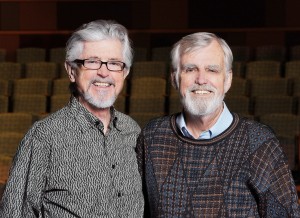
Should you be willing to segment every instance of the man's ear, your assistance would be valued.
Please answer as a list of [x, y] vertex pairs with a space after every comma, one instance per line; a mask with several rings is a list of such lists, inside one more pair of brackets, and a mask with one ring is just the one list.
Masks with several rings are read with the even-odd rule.
[[171, 79], [170, 77], [171, 81], [171, 83], [173, 87], [177, 90], [180, 88], [177, 86], [176, 77], [176, 71], [172, 71], [170, 75]]
[[64, 65], [66, 70], [68, 74], [68, 76], [71, 82], [75, 82], [75, 69], [71, 67], [72, 66], [68, 63], [66, 61]]
[[130, 67], [129, 69], [125, 69], [124, 74], [124, 79], [127, 79], [125, 78], [129, 75], [130, 69]]
[[227, 93], [231, 86], [232, 82], [232, 71], [231, 69], [229, 73], [228, 71], [226, 76], [227, 78], [225, 79], [224, 92], [225, 93]]

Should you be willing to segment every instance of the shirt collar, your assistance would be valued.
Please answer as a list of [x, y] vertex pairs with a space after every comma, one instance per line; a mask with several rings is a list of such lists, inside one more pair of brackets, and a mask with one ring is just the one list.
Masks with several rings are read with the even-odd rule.
[[[95, 116], [91, 113], [79, 102], [77, 98], [73, 97], [72, 97], [70, 101], [69, 106], [73, 112], [74, 115], [78, 121], [79, 122], [81, 123], [84, 128], [88, 129], [92, 126], [96, 126], [98, 129], [99, 125], [103, 125], [101, 121]], [[111, 116], [111, 120], [109, 125], [110, 127], [114, 126], [115, 128], [118, 119], [117, 118], [117, 114], [113, 106], [110, 109]]]
[[[223, 103], [224, 107], [222, 112], [216, 123], [208, 130], [201, 133], [200, 137], [197, 139], [208, 139], [213, 138], [225, 131], [231, 124], [233, 120], [233, 116], [232, 115], [228, 109], [224, 101]], [[176, 121], [177, 127], [178, 127], [183, 135], [190, 138], [194, 138], [189, 132], [187, 128], [183, 113], [181, 113], [177, 116]]]

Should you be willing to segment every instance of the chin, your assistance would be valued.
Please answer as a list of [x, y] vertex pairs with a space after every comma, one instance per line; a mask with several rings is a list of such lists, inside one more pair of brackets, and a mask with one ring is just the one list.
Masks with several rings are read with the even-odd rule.
[[100, 97], [98, 96], [95, 98], [87, 94], [84, 96], [85, 101], [89, 103], [89, 104], [95, 108], [102, 109], [110, 108], [114, 104], [117, 97], [115, 95], [109, 98], [107, 98], [107, 96]]
[[182, 104], [184, 107], [185, 111], [194, 116], [203, 116], [208, 115], [213, 113], [222, 105], [223, 101], [223, 99], [221, 95], [219, 98], [201, 99], [196, 99], [188, 97], [184, 98], [181, 99]]

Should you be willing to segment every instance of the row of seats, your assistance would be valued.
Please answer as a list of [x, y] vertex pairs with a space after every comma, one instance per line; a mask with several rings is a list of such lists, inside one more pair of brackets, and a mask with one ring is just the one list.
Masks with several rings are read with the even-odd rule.
[[[232, 70], [234, 77], [244, 78], [248, 79], [255, 78], [274, 77], [281, 78], [279, 77], [288, 78], [295, 78], [300, 77], [300, 60], [289, 61], [282, 63], [278, 61], [272, 61], [266, 60], [264, 61], [250, 61], [246, 62], [238, 61], [233, 62]], [[141, 77], [150, 76], [157, 77], [168, 78], [170, 74], [170, 66], [168, 62], [164, 61], [137, 61], [133, 63], [132, 68], [131, 77]]]
[[5, 80], [0, 80], [0, 112], [20, 112], [20, 111], [40, 114], [44, 114], [49, 112], [53, 112], [67, 103], [70, 96], [69, 88], [69, 79], [58, 79], [54, 80], [44, 79], [27, 79]]
[[[300, 60], [298, 61], [292, 61], [281, 63], [278, 61], [261, 61], [239, 62], [233, 62], [233, 73], [234, 77], [238, 77], [250, 79], [251, 78], [274, 77], [281, 78], [279, 77], [290, 78], [300, 77]], [[44, 78], [48, 79], [67, 78], [67, 74], [63, 63], [45, 62], [35, 62], [22, 64], [14, 62], [0, 62], [0, 79], [8, 79], [31, 78]], [[143, 77], [147, 76], [169, 78], [170, 72], [170, 66], [168, 62], [162, 61], [138, 61], [133, 64], [131, 69], [130, 78], [137, 77]]]
[[[58, 63], [64, 62], [65, 58], [65, 48], [62, 47], [52, 48], [48, 51], [48, 50], [44, 48], [32, 47], [27, 47], [23, 48], [20, 48], [16, 49], [15, 53], [16, 57], [16, 62], [20, 63], [37, 62], [49, 61], [53, 62]], [[8, 61], [7, 60], [6, 56], [7, 52], [6, 49], [2, 48], [1, 50], [0, 48], [0, 62]]]
[[[0, 95], [11, 96], [21, 94], [39, 94], [47, 96], [62, 94], [69, 94], [69, 86], [70, 80], [67, 78], [56, 79], [30, 78], [22, 78], [24, 79], [6, 80], [0, 79]], [[141, 78], [125, 79], [122, 94], [127, 95], [145, 95], [150, 96], [165, 95], [170, 92], [168, 91], [169, 87], [170, 89], [168, 80], [164, 78], [152, 77], [139, 77]]]
[[262, 45], [260, 46], [255, 47], [247, 46], [231, 46], [231, 48], [233, 55], [235, 61], [242, 61], [265, 60], [271, 60], [283, 62], [290, 60], [300, 60], [300, 45], [296, 45], [288, 47], [280, 45]]
[[[24, 48], [20, 48], [16, 49], [16, 62], [20, 63], [37, 62], [49, 61], [50, 62], [60, 63], [64, 62], [65, 58], [65, 48], [61, 47], [51, 48], [48, 50], [44, 48], [30, 47], [26, 47]], [[145, 61], [149, 60], [158, 61], [167, 61], [169, 60], [171, 48], [169, 47], [156, 47], [149, 49], [145, 47], [138, 47], [134, 49], [134, 61]], [[0, 51], [0, 62], [6, 61], [6, 49], [2, 48]]]
[[267, 95], [265, 96], [248, 97], [246, 96], [226, 96], [225, 101], [230, 110], [247, 116], [251, 116], [255, 117], [266, 114], [271, 113], [280, 113], [295, 114], [300, 115], [300, 97], [296, 97], [276, 95]]
[[[272, 96], [258, 96], [254, 98], [250, 98], [245, 96], [226, 96], [225, 101], [230, 110], [247, 116], [251, 116], [254, 118], [258, 116], [270, 113], [280, 113], [299, 114], [300, 108], [300, 97], [270, 95]], [[148, 114], [149, 118], [162, 115], [175, 113], [181, 111], [181, 105], [178, 96], [171, 96], [167, 97], [163, 96], [133, 96], [127, 97], [121, 94], [116, 101], [115, 106], [118, 110], [133, 116], [141, 116], [141, 114]], [[65, 105], [66, 105], [70, 97], [69, 93], [62, 95], [56, 95], [49, 97], [41, 95], [17, 95], [11, 98], [11, 100], [5, 96], [0, 96], [1, 113], [10, 112], [25, 112], [43, 115], [54, 112]], [[145, 123], [141, 121], [141, 126]], [[147, 118], [144, 122], [148, 122]], [[136, 119], [141, 120], [142, 118]]]
[[23, 138], [25, 133], [26, 133], [33, 123], [39, 119], [39, 117], [30, 113], [0, 113], [0, 186], [5, 184], [6, 182], [10, 166], [11, 166], [12, 160], [13, 157], [22, 138]]
[[[40, 113], [52, 112], [64, 104], [69, 98], [69, 78], [52, 80], [44, 79], [28, 79], [6, 80], [0, 80], [0, 99], [2, 102], [0, 111], [4, 112], [11, 111], [19, 111], [18, 106], [20, 103], [20, 110], [33, 110]], [[300, 93], [300, 78], [293, 79], [277, 78], [245, 79], [243, 78], [234, 78], [232, 84], [231, 88], [226, 95], [226, 100], [230, 101], [232, 105], [236, 102], [237, 106], [249, 109], [242, 111], [249, 111], [249, 114], [258, 114], [255, 108], [259, 101], [266, 102], [276, 102], [275, 97], [279, 100], [285, 102], [286, 108], [292, 108], [291, 113], [299, 114], [299, 110], [297, 104]], [[137, 108], [139, 104], [139, 112], [158, 112], [169, 113], [174, 111], [180, 109], [180, 105], [177, 91], [172, 87], [167, 79], [155, 77], [139, 77], [125, 80], [124, 87], [121, 95], [117, 103], [120, 110], [128, 113], [134, 111], [132, 107]], [[153, 106], [145, 104], [149, 99], [153, 102]], [[41, 102], [42, 107], [38, 107], [38, 102]], [[165, 105], [158, 110], [158, 105]], [[233, 108], [239, 110], [236, 112], [243, 112], [238, 108]], [[262, 100], [264, 96], [266, 99]]]
[[[230, 47], [233, 53], [234, 61], [243, 61], [241, 62], [271, 60], [283, 62], [293, 60], [300, 60], [300, 45], [294, 45], [289, 47], [280, 45], [263, 45], [254, 47], [248, 46], [234, 45]], [[165, 61], [170, 61], [170, 55], [171, 47], [165, 46], [166, 47], [145, 48], [141, 47], [135, 48], [135, 60], [138, 61], [154, 60]]]
[[[0, 79], [10, 80], [24, 78], [41, 78], [50, 79], [63, 78], [67, 78], [67, 74], [63, 63], [45, 62], [34, 62], [22, 64], [14, 62], [0, 62]], [[137, 77], [143, 77], [147, 76], [156, 77], [169, 78], [169, 63], [162, 61], [142, 61], [140, 62], [135, 62], [132, 67], [129, 76], [130, 78]]]
[[[260, 116], [271, 113], [279, 113], [284, 114], [299, 115], [300, 107], [300, 98], [294, 98], [286, 96], [260, 96], [253, 99], [243, 96], [233, 96], [231, 97], [227, 96], [224, 100], [231, 111], [236, 112], [248, 117], [255, 119]], [[135, 118], [141, 126], [144, 126], [151, 118], [174, 113], [181, 111], [181, 105], [178, 97], [169, 97], [169, 98], [161, 96], [155, 97], [134, 96], [130, 97], [120, 96], [116, 102], [115, 106], [118, 110], [128, 114]], [[36, 114], [42, 117], [57, 110], [67, 104], [70, 96], [68, 95], [59, 95], [48, 98], [40, 95], [20, 95], [13, 98], [10, 112], [26, 112]], [[5, 105], [9, 107], [8, 99], [2, 96], [0, 96], [1, 105]], [[9, 111], [7, 110], [1, 109], [2, 113]]]
[[281, 63], [282, 62], [276, 61], [271, 61], [265, 60], [267, 61], [260, 61], [238, 62], [233, 62], [232, 70], [235, 77], [250, 78], [272, 77], [278, 77], [291, 78], [300, 77], [300, 60], [289, 61]]
[[[280, 45], [263, 45], [254, 47], [248, 46], [238, 46], [232, 45], [231, 49], [233, 53], [235, 61], [241, 61], [264, 60], [272, 60], [279, 61], [283, 62], [289, 60], [300, 60], [300, 45], [294, 45], [289, 47]], [[64, 61], [65, 57], [65, 48], [61, 47], [47, 49], [43, 48], [31, 47], [26, 47], [24, 48], [18, 48], [16, 51], [16, 61], [20, 63], [34, 62], [39, 61], [48, 61], [55, 62], [59, 63]], [[150, 48], [146, 47], [134, 47], [134, 61], [147, 61], [151, 60], [158, 61], [170, 61], [170, 56], [171, 46], [166, 46], [162, 47], [154, 47]], [[0, 51], [0, 61], [6, 61], [6, 50], [2, 48]]]
[[[233, 78], [231, 87], [227, 94], [230, 96], [247, 96], [252, 97], [266, 95], [277, 95], [300, 96], [300, 78], [286, 79], [288, 78], [257, 78], [251, 79], [237, 78]], [[68, 94], [69, 92], [68, 86], [70, 82], [68, 78], [57, 79], [27, 78], [22, 79], [8, 80], [0, 79], [0, 95], [11, 96], [19, 94], [39, 94], [47, 96], [62, 94]], [[163, 95], [161, 96], [177, 95], [177, 91], [172, 87], [169, 80], [165, 78], [155, 77], [136, 77], [138, 78], [125, 79], [124, 86], [122, 92], [123, 94], [132, 96], [137, 95], [147, 96], [151, 95], [154, 96]]]
[[300, 78], [275, 78], [269, 77], [271, 78], [255, 78], [251, 79], [237, 78], [233, 78], [231, 87], [226, 95], [235, 96], [247, 96], [251, 97], [267, 95], [279, 95], [296, 96], [300, 96]]
[[39, 78], [50, 79], [63, 78], [67, 78], [67, 74], [63, 63], [47, 62], [35, 62], [27, 63], [23, 64], [14, 62], [0, 62], [0, 79], [9, 80], [11, 80], [23, 78]]
[[[26, 47], [24, 48], [20, 48], [16, 49], [16, 62], [20, 63], [37, 62], [49, 61], [50, 62], [60, 63], [64, 62], [65, 58], [65, 48], [61, 47], [51, 48], [48, 50], [44, 48], [30, 47]], [[147, 61], [151, 60], [156, 61], [169, 61], [170, 55], [171, 47], [154, 47], [150, 49], [145, 47], [140, 47], [134, 48], [134, 61]], [[0, 51], [0, 62], [7, 61], [6, 56], [6, 49], [2, 48]]]

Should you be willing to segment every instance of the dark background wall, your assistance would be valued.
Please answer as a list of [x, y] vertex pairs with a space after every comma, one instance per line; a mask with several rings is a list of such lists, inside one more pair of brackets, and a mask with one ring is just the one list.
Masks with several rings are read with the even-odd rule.
[[13, 59], [13, 52], [16, 48], [34, 46], [46, 48], [64, 46], [66, 40], [69, 36], [70, 32], [82, 24], [97, 19], [113, 19], [125, 25], [128, 29], [135, 46], [143, 46], [147, 47], [171, 45], [181, 37], [192, 32], [201, 31], [210, 31], [218, 34], [227, 40], [230, 45], [244, 45], [255, 46], [269, 44], [279, 44], [288, 46], [300, 44], [300, 0], [294, 0], [211, 0], [207, 1], [199, 0], [100, 0], [96, 1], [62, 0], [5, 0], [0, 0], [0, 47], [8, 49], [8, 58]]

